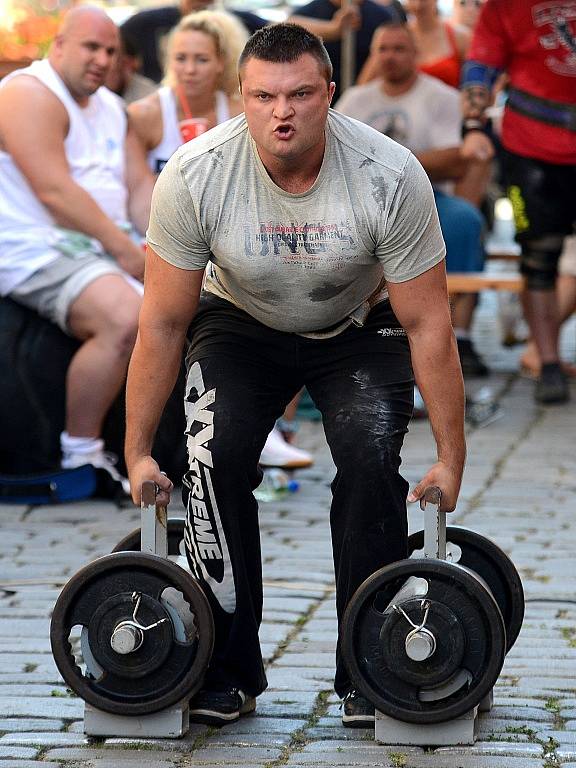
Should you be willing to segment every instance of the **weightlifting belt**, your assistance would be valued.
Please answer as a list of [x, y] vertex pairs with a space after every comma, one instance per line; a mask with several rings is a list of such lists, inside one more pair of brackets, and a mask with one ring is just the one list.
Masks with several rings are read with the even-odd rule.
[[550, 100], [535, 96], [520, 89], [511, 87], [509, 91], [506, 106], [516, 112], [523, 115], [547, 124], [556, 126], [576, 132], [576, 105]]

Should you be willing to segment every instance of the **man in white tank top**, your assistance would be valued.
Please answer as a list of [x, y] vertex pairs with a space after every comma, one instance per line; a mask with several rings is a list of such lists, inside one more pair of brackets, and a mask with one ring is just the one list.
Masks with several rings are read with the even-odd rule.
[[83, 5], [68, 12], [47, 58], [5, 78], [0, 89], [0, 293], [37, 311], [83, 343], [71, 361], [67, 374], [66, 429], [61, 435], [62, 467], [69, 468], [89, 463], [105, 471], [128, 492], [128, 481], [121, 477], [106, 453], [100, 436], [105, 415], [121, 388], [135, 337], [141, 300], [144, 259], [143, 249], [130, 236], [131, 222], [144, 234], [148, 216], [147, 204], [153, 180], [144, 160], [134, 149], [119, 98], [102, 87], [119, 45], [117, 27], [102, 10]]

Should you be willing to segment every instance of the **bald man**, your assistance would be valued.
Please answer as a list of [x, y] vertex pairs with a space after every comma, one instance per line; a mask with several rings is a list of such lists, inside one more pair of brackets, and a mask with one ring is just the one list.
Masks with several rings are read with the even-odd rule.
[[135, 337], [141, 299], [144, 264], [144, 251], [134, 236], [134, 227], [143, 235], [147, 225], [147, 207], [153, 180], [127, 126], [121, 101], [103, 86], [119, 45], [118, 29], [102, 10], [84, 5], [68, 12], [46, 59], [9, 75], [0, 85], [0, 294], [33, 309], [82, 342], [67, 372], [65, 431], [61, 434], [62, 466], [69, 469], [89, 462], [126, 493], [130, 490], [126, 479], [119, 474], [100, 439], [104, 418], [122, 386]]

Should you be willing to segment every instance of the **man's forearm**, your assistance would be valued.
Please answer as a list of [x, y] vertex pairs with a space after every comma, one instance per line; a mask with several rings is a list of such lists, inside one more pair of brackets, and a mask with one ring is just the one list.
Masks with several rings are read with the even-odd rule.
[[466, 170], [469, 162], [463, 158], [459, 147], [451, 147], [442, 149], [424, 151], [416, 154], [417, 158], [424, 168], [432, 182], [439, 181], [456, 180], [462, 177]]
[[461, 472], [464, 466], [466, 452], [464, 430], [464, 412], [465, 396], [462, 376], [455, 339], [451, 327], [444, 330], [435, 329], [431, 332], [422, 331], [410, 336], [413, 367], [417, 383], [427, 408], [430, 422], [437, 446], [438, 459], [451, 467], [454, 471]]
[[103, 212], [94, 199], [87, 191], [70, 179], [45, 190], [40, 195], [41, 202], [46, 206], [53, 217], [59, 225], [85, 234], [99, 241], [106, 251], [116, 256], [128, 236]]
[[150, 455], [154, 439], [163, 410], [176, 382], [180, 369], [185, 332], [168, 329], [164, 331], [148, 329], [139, 333], [129, 367], [126, 392], [126, 437], [125, 452], [126, 462], [129, 469], [141, 456]]

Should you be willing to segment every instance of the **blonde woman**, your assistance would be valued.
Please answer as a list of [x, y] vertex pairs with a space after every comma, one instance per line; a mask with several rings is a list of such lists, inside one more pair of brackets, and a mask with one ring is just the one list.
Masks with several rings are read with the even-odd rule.
[[248, 37], [246, 30], [235, 18], [224, 12], [214, 11], [200, 11], [184, 17], [172, 32], [168, 44], [164, 84], [154, 93], [128, 106], [129, 119], [147, 154], [149, 166], [154, 173], [159, 173], [175, 150], [184, 142], [242, 112], [242, 106], [238, 94], [236, 67], [238, 57]]

